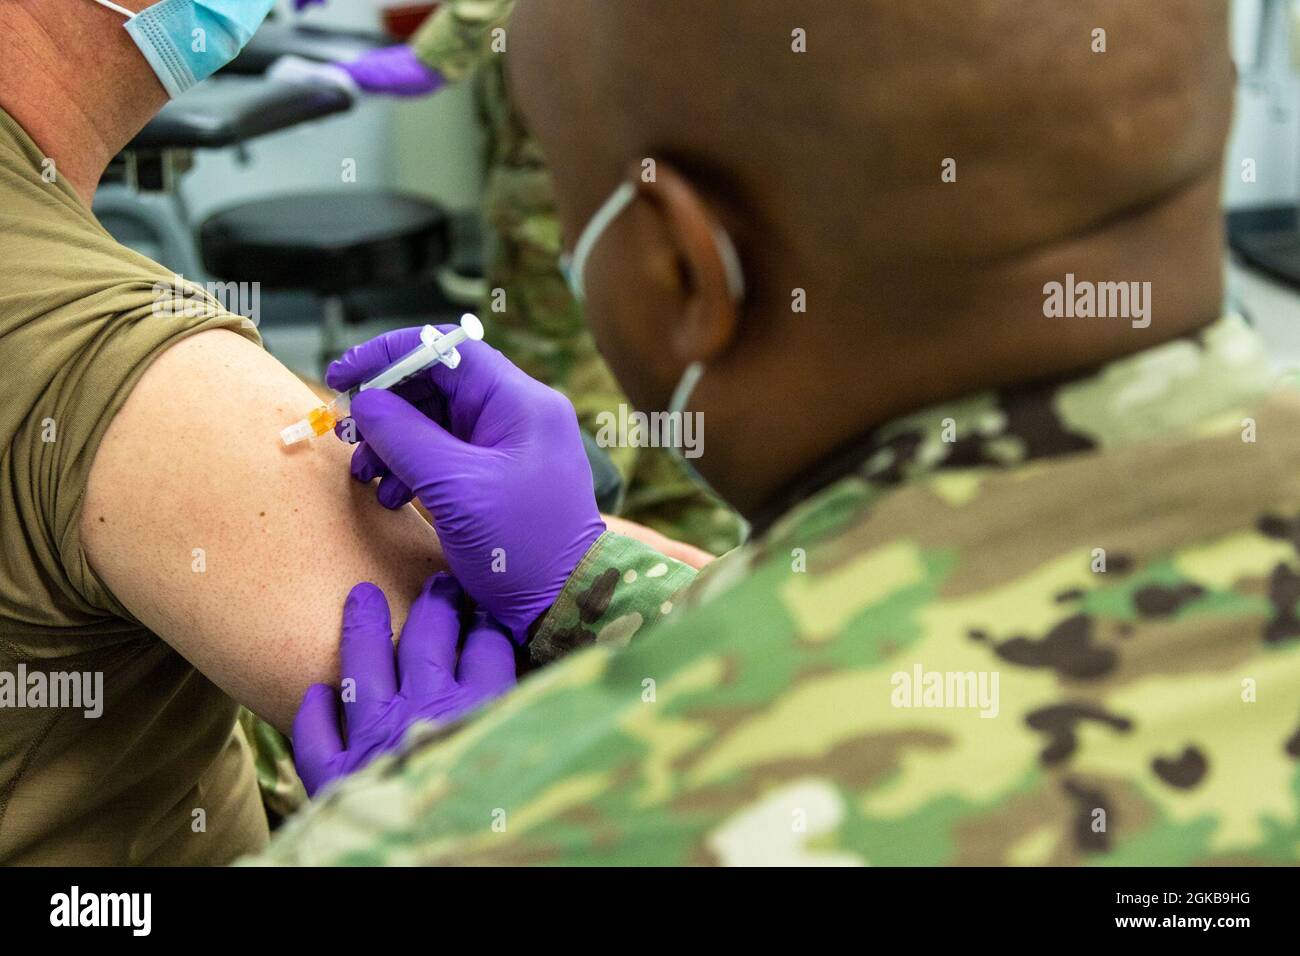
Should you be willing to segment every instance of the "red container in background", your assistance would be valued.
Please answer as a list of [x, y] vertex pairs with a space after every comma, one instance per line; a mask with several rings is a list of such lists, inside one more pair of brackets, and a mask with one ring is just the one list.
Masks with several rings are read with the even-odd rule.
[[412, 36], [430, 14], [440, 5], [436, 2], [412, 3], [397, 2], [385, 5], [380, 12], [385, 30], [398, 40], [406, 40]]

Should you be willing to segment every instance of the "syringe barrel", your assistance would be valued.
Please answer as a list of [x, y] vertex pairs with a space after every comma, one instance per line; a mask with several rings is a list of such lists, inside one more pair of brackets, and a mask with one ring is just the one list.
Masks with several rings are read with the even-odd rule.
[[307, 417], [281, 430], [281, 441], [288, 446], [325, 434], [340, 421], [350, 416], [352, 398], [360, 391], [376, 388], [392, 388], [439, 361], [452, 370], [459, 365], [460, 356], [455, 347], [468, 340], [481, 341], [484, 336], [484, 330], [479, 318], [467, 312], [462, 318], [459, 326], [444, 334], [431, 324], [421, 330], [421, 345], [360, 386], [336, 395], [332, 401], [311, 411]]
[[437, 354], [422, 344], [360, 386], [361, 391], [379, 388], [384, 389], [391, 388], [425, 368], [437, 360]]
[[462, 319], [460, 325], [446, 333], [442, 333], [432, 325], [425, 326], [421, 333], [422, 344], [371, 379], [360, 386], [360, 391], [376, 388], [392, 388], [438, 361], [453, 369], [459, 365], [459, 355], [455, 347], [470, 339], [481, 340], [484, 334], [481, 323], [475, 316], [467, 313]]

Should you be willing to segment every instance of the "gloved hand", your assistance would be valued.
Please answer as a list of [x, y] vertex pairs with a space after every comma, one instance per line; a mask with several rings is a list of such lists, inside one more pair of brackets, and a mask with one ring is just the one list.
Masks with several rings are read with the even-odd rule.
[[327, 0], [294, 0], [295, 11], [300, 11], [308, 6], [315, 5], [322, 5], [322, 7]]
[[394, 651], [389, 607], [382, 591], [373, 584], [361, 583], [351, 590], [344, 607], [341, 647], [342, 677], [356, 693], [343, 697], [344, 736], [340, 735], [339, 690], [324, 684], [310, 686], [295, 717], [292, 733], [295, 763], [309, 794], [314, 795], [328, 782], [358, 770], [379, 755], [397, 749], [409, 727], [418, 721], [451, 722], [511, 688], [515, 682], [514, 649], [507, 634], [481, 611], [475, 612], [458, 659], [456, 652], [462, 630], [460, 616], [461, 588], [449, 574], [433, 575], [412, 605], [398, 645]]
[[[499, 352], [479, 341], [459, 345], [463, 360], [455, 371], [439, 364], [392, 390], [367, 390], [355, 396], [350, 410], [362, 443], [352, 457], [351, 474], [362, 483], [381, 478], [377, 494], [380, 504], [395, 510], [417, 496], [431, 514], [449, 566], [469, 595], [512, 633], [517, 643], [525, 643], [530, 626], [552, 605], [573, 570], [605, 528], [596, 508], [592, 477], [574, 410], [567, 398], [527, 376]], [[339, 392], [356, 386], [420, 345], [420, 329], [407, 329], [387, 334], [351, 349], [327, 370], [327, 383]]]
[[420, 61], [409, 46], [401, 44], [366, 52], [353, 61], [336, 64], [347, 72], [358, 86], [366, 92], [408, 97], [422, 96], [435, 92], [444, 85], [443, 76]]

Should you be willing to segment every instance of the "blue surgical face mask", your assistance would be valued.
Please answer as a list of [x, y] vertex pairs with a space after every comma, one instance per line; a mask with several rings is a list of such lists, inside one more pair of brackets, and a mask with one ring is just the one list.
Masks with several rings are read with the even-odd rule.
[[175, 98], [234, 60], [272, 9], [276, 0], [162, 0], [136, 14], [108, 0], [92, 1], [128, 17], [125, 27], [170, 96]]
[[[591, 254], [607, 229], [636, 200], [637, 190], [631, 182], [622, 183], [596, 213], [581, 233], [572, 254], [561, 257], [560, 268], [576, 301], [585, 303], [585, 270]], [[738, 305], [745, 296], [745, 280], [739, 256], [732, 240], [725, 230], [718, 226], [713, 233], [718, 252], [726, 271], [729, 291]], [[686, 367], [673, 392], [667, 411], [673, 421], [678, 413], [684, 414], [688, 403], [705, 371], [704, 363], [694, 362]], [[685, 458], [678, 444], [674, 443], [668, 451], [681, 462], [693, 480], [720, 498], [692, 462]]]

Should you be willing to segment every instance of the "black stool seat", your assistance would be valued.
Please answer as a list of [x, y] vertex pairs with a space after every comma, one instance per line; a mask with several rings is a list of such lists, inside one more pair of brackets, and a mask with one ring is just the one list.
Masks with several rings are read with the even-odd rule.
[[450, 222], [446, 210], [424, 199], [385, 192], [348, 190], [300, 194], [250, 202], [213, 214], [199, 230], [203, 265], [212, 276], [225, 281], [258, 281], [265, 289], [311, 291], [327, 297], [394, 282], [407, 282], [444, 264], [450, 256]]
[[1248, 264], [1294, 288], [1300, 289], [1300, 210], [1295, 206], [1266, 206], [1243, 209], [1229, 213], [1227, 217], [1229, 246]]

